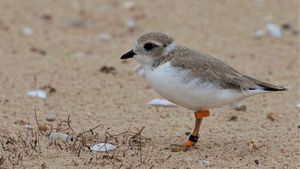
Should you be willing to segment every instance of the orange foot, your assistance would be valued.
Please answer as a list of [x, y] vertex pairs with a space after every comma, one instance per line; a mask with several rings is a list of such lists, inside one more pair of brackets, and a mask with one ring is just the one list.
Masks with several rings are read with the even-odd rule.
[[173, 152], [184, 152], [190, 149], [192, 147], [185, 144], [180, 144], [182, 145], [176, 144], [172, 144], [166, 149], [168, 149]]
[[186, 140], [188, 141], [184, 143], [186, 144], [177, 145], [179, 144], [171, 144], [168, 149], [169, 149], [173, 152], [179, 152], [183, 151], [184, 152], [188, 150], [195, 145], [196, 142], [190, 141], [192, 140]]

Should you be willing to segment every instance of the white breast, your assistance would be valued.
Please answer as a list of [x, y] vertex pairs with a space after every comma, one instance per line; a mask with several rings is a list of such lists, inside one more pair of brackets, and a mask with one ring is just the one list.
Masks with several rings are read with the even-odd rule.
[[191, 110], [197, 111], [201, 109], [206, 109], [215, 107], [219, 107], [239, 100], [246, 97], [246, 95], [240, 92], [234, 90], [228, 89], [220, 89], [219, 87], [207, 82], [202, 82], [200, 78], [195, 78], [194, 80], [186, 81], [187, 77], [190, 76], [189, 72], [186, 70], [179, 69], [172, 67], [170, 63], [168, 62], [153, 69], [153, 68], [146, 66], [145, 69], [145, 76], [148, 81], [155, 91], [162, 96], [171, 101], [186, 108], [193, 109]]

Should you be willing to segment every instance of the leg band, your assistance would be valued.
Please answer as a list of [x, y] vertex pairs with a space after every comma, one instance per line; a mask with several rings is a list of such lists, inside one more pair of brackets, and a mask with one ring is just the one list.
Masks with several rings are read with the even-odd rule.
[[187, 140], [185, 144], [187, 145], [185, 146], [192, 147], [194, 144], [195, 143], [189, 140]]
[[195, 143], [197, 142], [199, 137], [197, 136], [195, 136], [191, 134], [189, 137], [189, 140]]

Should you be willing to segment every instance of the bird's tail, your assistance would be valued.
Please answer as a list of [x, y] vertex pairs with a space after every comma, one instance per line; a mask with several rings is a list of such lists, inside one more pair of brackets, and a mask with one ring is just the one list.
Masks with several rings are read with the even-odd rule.
[[278, 86], [264, 82], [253, 78], [248, 76], [243, 76], [250, 81], [251, 81], [257, 85], [258, 86], [262, 88], [260, 89], [267, 92], [268, 91], [272, 92], [270, 91], [286, 91], [287, 89], [287, 88], [280, 86]]

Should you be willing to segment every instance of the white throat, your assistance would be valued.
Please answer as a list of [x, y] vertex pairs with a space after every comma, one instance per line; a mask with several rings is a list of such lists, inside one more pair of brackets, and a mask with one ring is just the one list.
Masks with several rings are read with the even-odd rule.
[[174, 50], [175, 50], [176, 46], [177, 45], [173, 42], [169, 44], [168, 44], [163, 53], [163, 55], [167, 55]]

